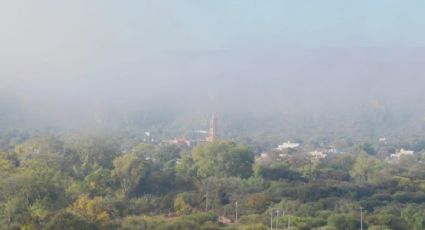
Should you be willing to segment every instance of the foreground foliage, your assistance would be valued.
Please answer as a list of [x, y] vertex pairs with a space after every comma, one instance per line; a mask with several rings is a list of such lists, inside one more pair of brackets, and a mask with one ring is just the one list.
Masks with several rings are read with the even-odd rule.
[[[0, 152], [0, 226], [4, 229], [126, 229], [269, 229], [271, 216], [274, 226], [283, 229], [291, 225], [292, 229], [358, 229], [360, 225], [360, 207], [363, 207], [364, 226], [370, 229], [400, 229], [412, 230], [425, 228], [425, 156], [420, 152], [414, 156], [402, 157], [399, 162], [391, 163], [377, 156], [378, 151], [369, 145], [353, 149], [352, 153], [337, 154], [322, 160], [315, 160], [300, 152], [283, 152], [270, 153], [270, 158], [255, 160], [254, 152], [248, 146], [226, 141], [219, 141], [212, 144], [201, 145], [192, 149], [170, 144], [133, 144], [130, 148], [119, 145], [127, 142], [121, 138], [98, 134], [57, 135], [36, 136], [8, 151]], [[239, 214], [236, 223], [236, 210]]]

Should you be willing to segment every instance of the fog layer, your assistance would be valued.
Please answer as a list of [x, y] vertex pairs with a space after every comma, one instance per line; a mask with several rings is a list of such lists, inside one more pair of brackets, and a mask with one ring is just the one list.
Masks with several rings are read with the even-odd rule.
[[287, 3], [276, 1], [261, 4], [254, 1], [217, 1], [206, 3], [191, 1], [174, 2], [144, 1], [117, 3], [98, 1], [75, 1], [64, 3], [53, 1], [34, 2], [30, 1], [13, 1], [1, 4], [0, 11], [0, 103], [3, 113], [14, 111], [32, 121], [65, 125], [81, 125], [96, 121], [101, 116], [126, 117], [146, 111], [154, 111], [191, 116], [204, 115], [212, 113], [232, 114], [236, 117], [278, 117], [293, 116], [317, 120], [335, 113], [340, 118], [364, 109], [389, 108], [396, 113], [414, 110], [416, 120], [423, 120], [424, 110], [425, 36], [422, 28], [425, 20], [420, 13], [425, 5], [421, 2], [400, 3], [392, 0], [379, 5], [365, 1], [343, 4], [338, 1]]

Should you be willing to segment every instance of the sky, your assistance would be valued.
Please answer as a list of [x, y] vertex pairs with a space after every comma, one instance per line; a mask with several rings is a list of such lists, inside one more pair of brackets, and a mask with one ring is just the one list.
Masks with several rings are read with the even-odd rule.
[[402, 104], [423, 99], [422, 86], [425, 70], [425, 1], [419, 0], [357, 0], [290, 1], [282, 0], [269, 1], [237, 0], [191, 1], [187, 0], [91, 1], [31, 1], [1, 1], [0, 7], [0, 96], [6, 101], [13, 101], [27, 111], [74, 114], [96, 107], [118, 106], [122, 107], [149, 106], [156, 104], [179, 106], [183, 108], [198, 108], [204, 111], [241, 109], [266, 110], [277, 107], [294, 106], [298, 109], [320, 108], [325, 105], [337, 108], [347, 107], [377, 98], [391, 104]]

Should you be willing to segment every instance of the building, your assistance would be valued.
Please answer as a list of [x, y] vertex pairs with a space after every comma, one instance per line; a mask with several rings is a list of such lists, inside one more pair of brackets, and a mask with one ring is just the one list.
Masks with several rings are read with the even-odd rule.
[[298, 143], [293, 143], [289, 141], [287, 142], [285, 142], [278, 146], [276, 149], [277, 150], [281, 151], [287, 149], [294, 149], [299, 147], [301, 145]]
[[260, 156], [260, 158], [267, 158], [270, 156], [266, 153], [261, 153]]
[[412, 156], [414, 155], [414, 151], [410, 150], [406, 150], [402, 148], [401, 150], [400, 148], [400, 151], [394, 154], [391, 154], [390, 157], [391, 159], [400, 160], [401, 157], [404, 156]]
[[379, 138], [378, 142], [379, 140], [379, 143], [383, 144], [387, 144], [387, 138], [386, 137], [383, 137]]
[[327, 157], [327, 154], [321, 151], [315, 150], [316, 151], [309, 152], [309, 154], [312, 158], [317, 159], [323, 159]]
[[215, 142], [216, 138], [216, 133], [217, 129], [216, 124], [216, 119], [215, 114], [212, 114], [212, 116], [210, 122], [209, 134], [207, 138], [207, 141], [211, 143]]

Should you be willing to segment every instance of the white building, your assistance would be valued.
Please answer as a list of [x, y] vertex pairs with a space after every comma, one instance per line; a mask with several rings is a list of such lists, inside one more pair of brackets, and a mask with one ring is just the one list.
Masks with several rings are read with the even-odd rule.
[[264, 152], [260, 154], [261, 155], [254, 160], [256, 161], [265, 161], [269, 159], [269, 154]]
[[315, 159], [323, 159], [327, 157], [327, 154], [321, 151], [314, 150], [316, 151], [309, 152], [310, 156]]
[[340, 152], [333, 146], [329, 146], [328, 150], [327, 148], [327, 153], [332, 154], [336, 154]]
[[290, 149], [294, 149], [299, 147], [301, 145], [298, 143], [293, 143], [289, 141], [287, 142], [285, 142], [277, 147], [276, 150], [283, 151], [281, 150]]
[[260, 156], [260, 158], [267, 158], [270, 156], [266, 153], [261, 153]]
[[406, 150], [402, 148], [401, 150], [400, 148], [400, 151], [394, 154], [392, 154], [390, 155], [391, 159], [393, 159], [400, 160], [401, 156], [412, 156], [414, 155], [414, 151], [410, 150]]
[[386, 144], [387, 144], [387, 138], [383, 137], [382, 137], [380, 138], [379, 139], [379, 143]]

